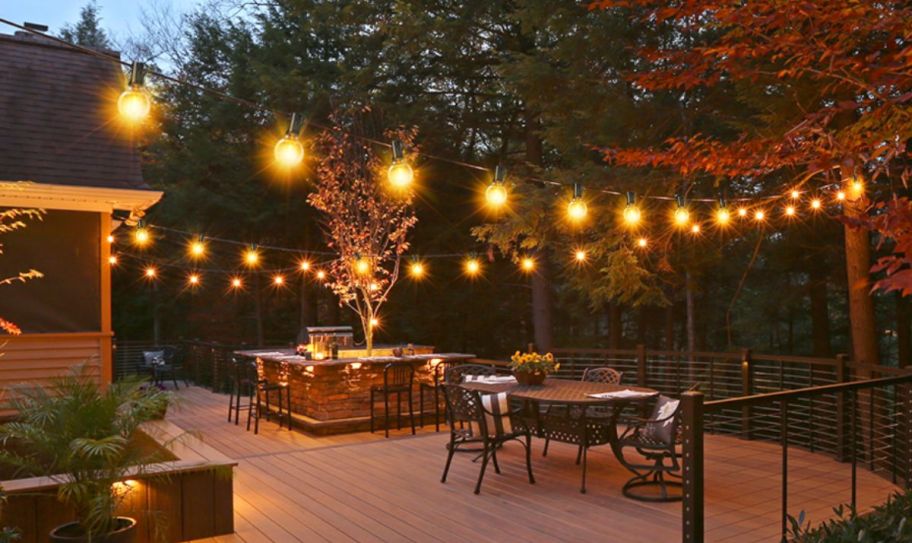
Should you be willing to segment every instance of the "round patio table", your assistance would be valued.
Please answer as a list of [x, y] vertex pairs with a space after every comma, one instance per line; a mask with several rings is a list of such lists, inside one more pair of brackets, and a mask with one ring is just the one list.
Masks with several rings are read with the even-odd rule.
[[[617, 455], [617, 421], [624, 408], [633, 403], [640, 403], [655, 397], [659, 392], [652, 388], [570, 380], [548, 377], [542, 385], [520, 385], [516, 383], [503, 383], [491, 384], [475, 382], [461, 383], [464, 387], [484, 393], [495, 393], [506, 392], [510, 398], [523, 401], [525, 405], [523, 419], [535, 436], [542, 438], [581, 446], [580, 458], [582, 465], [581, 493], [586, 493], [587, 450], [591, 446], [610, 444], [613, 452]], [[596, 398], [589, 395], [627, 390], [643, 393], [641, 397], [622, 397]], [[540, 403], [549, 406], [543, 410], [539, 408]]]

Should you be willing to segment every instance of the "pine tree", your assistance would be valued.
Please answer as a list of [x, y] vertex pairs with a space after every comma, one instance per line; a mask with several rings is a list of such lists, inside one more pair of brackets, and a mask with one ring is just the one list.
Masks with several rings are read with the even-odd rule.
[[79, 21], [74, 24], [68, 24], [63, 27], [60, 32], [60, 38], [77, 45], [99, 49], [111, 49], [111, 43], [107, 34], [101, 26], [101, 18], [99, 14], [99, 9], [95, 0], [92, 0], [81, 8]]

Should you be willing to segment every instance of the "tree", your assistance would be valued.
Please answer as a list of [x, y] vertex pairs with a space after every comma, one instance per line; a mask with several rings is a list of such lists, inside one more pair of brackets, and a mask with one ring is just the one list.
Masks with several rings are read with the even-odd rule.
[[[322, 213], [327, 246], [340, 254], [329, 266], [329, 286], [339, 298], [339, 302], [353, 310], [361, 320], [368, 356], [372, 353], [375, 327], [379, 325], [380, 310], [398, 279], [402, 255], [410, 247], [406, 236], [418, 220], [412, 208], [413, 193], [410, 188], [396, 190], [382, 180], [384, 160], [364, 138], [368, 111], [345, 114], [337, 113], [332, 116], [333, 126], [322, 132], [318, 139], [320, 153], [315, 191], [308, 196], [308, 202]], [[387, 139], [398, 138], [409, 148], [414, 138], [414, 131], [401, 130], [396, 133], [386, 133]]]
[[[818, 0], [805, 2], [700, 0], [670, 4], [659, 0], [606, 0], [595, 3], [595, 7], [626, 10], [632, 17], [670, 27], [681, 37], [655, 47], [639, 47], [639, 64], [626, 75], [642, 94], [671, 93], [713, 105], [740, 104], [743, 113], [727, 118], [728, 130], [714, 134], [699, 132], [669, 137], [661, 146], [617, 147], [606, 152], [606, 158], [617, 166], [666, 168], [703, 182], [724, 179], [734, 184], [767, 180], [781, 193], [787, 186], [809, 188], [865, 178], [869, 185], [909, 179], [908, 142], [912, 129], [908, 106], [912, 99], [912, 58], [907, 29], [912, 9], [906, 1], [860, 2], [849, 0]], [[867, 232], [847, 223], [845, 234], [854, 359], [871, 363], [878, 361], [873, 305], [868, 291], [869, 245]], [[849, 218], [865, 215], [867, 200], [860, 192], [849, 197], [844, 210]]]
[[77, 45], [99, 49], [111, 49], [111, 43], [107, 34], [101, 26], [101, 19], [96, 1], [92, 0], [80, 9], [80, 20], [74, 24], [68, 24], [63, 27], [60, 32], [60, 38]]
[[[0, 210], [0, 235], [8, 234], [26, 227], [26, 221], [32, 219], [41, 219], [43, 215], [43, 211], [32, 209], [24, 209], [10, 208], [12, 209]], [[25, 282], [32, 279], [39, 278], [43, 276], [39, 271], [31, 269], [16, 274], [9, 277], [0, 277], [0, 286], [8, 285], [17, 282]], [[21, 334], [20, 328], [15, 324], [5, 319], [0, 316], [0, 330], [10, 335], [17, 335]], [[0, 242], [0, 255], [3, 255], [3, 246]]]

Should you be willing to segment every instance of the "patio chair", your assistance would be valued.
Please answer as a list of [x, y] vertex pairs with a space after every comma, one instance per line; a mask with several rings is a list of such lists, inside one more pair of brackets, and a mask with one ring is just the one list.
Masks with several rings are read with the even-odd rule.
[[[663, 395], [658, 397], [649, 419], [637, 419], [627, 428], [614, 445], [616, 455], [620, 462], [636, 476], [623, 485], [623, 495], [636, 500], [658, 502], [681, 501], [680, 491], [673, 494], [669, 493], [670, 488], [681, 489], [681, 482], [677, 480], [669, 480], [668, 477], [679, 479], [681, 467], [676, 447], [680, 440], [679, 433], [681, 401]], [[624, 454], [624, 449], [634, 448], [646, 461], [638, 463], [628, 460]], [[658, 495], [639, 493], [638, 489], [658, 489]]]
[[[585, 368], [582, 376], [581, 381], [586, 382], [590, 382], [612, 384], [620, 384], [623, 373], [610, 367], [595, 367], [591, 368]], [[591, 418], [607, 418], [612, 415], [609, 409], [595, 407], [589, 409], [587, 416]], [[550, 440], [546, 437], [542, 455], [543, 457], [547, 456]], [[582, 445], [577, 456], [576, 464], [580, 464], [582, 453]]]
[[170, 379], [174, 384], [176, 389], [178, 387], [177, 380], [183, 381], [185, 386], [189, 386], [183, 366], [184, 355], [182, 350], [178, 347], [174, 346], [163, 346], [162, 348], [164, 363], [157, 368], [160, 379]]
[[440, 362], [434, 367], [432, 374], [433, 382], [429, 383], [419, 382], [419, 426], [424, 427], [425, 407], [425, 391], [428, 391], [428, 396], [433, 398], [433, 406], [435, 431], [440, 432], [441, 411], [440, 407], [442, 396], [442, 391], [441, 387], [446, 371], [453, 363], [445, 360]]
[[173, 371], [173, 367], [167, 361], [165, 348], [163, 347], [157, 350], [142, 352], [143, 359], [141, 365], [141, 369], [146, 373], [148, 373], [153, 384], [162, 385], [165, 377], [169, 377], [176, 389], [178, 386], [176, 375]]
[[506, 393], [480, 395], [478, 391], [468, 389], [457, 384], [443, 384], [443, 389], [447, 407], [446, 414], [450, 432], [450, 438], [447, 448], [447, 458], [441, 481], [445, 484], [454, 454], [466, 445], [480, 446], [482, 463], [474, 492], [479, 495], [488, 462], [492, 460], [496, 474], [501, 473], [497, 459], [497, 450], [507, 441], [515, 440], [524, 445], [527, 471], [530, 484], [535, 483], [531, 465], [531, 433], [529, 428], [514, 418], [520, 412], [510, 410]]
[[396, 394], [396, 420], [398, 429], [401, 429], [401, 395], [406, 392], [412, 434], [416, 434], [413, 402], [414, 366], [409, 362], [393, 362], [385, 365], [383, 372], [383, 385], [371, 387], [370, 394], [370, 433], [374, 432], [375, 419], [374, 410], [375, 398], [378, 394], [383, 396], [384, 404], [384, 425], [385, 437], [389, 438], [389, 399], [392, 394]]
[[292, 430], [291, 403], [291, 394], [290, 387], [286, 384], [270, 382], [260, 374], [260, 370], [256, 361], [240, 358], [233, 358], [234, 372], [229, 400], [228, 421], [231, 422], [233, 413], [235, 426], [239, 424], [239, 414], [242, 410], [247, 412], [246, 430], [250, 430], [251, 422], [254, 421], [254, 433], [258, 434], [260, 417], [270, 421], [272, 411], [271, 406], [271, 396], [277, 396], [277, 420], [281, 429], [284, 419], [287, 423], [288, 429]]
[[444, 375], [446, 384], [460, 384], [465, 380], [465, 376], [470, 375], [491, 376], [496, 375], [496, 367], [474, 364], [459, 364], [447, 368]]

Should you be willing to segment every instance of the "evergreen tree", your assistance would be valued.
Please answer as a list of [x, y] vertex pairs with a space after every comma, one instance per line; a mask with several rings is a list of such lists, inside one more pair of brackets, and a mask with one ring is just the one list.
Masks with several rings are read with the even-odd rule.
[[99, 49], [111, 49], [111, 43], [107, 34], [101, 26], [101, 19], [96, 1], [92, 0], [81, 8], [79, 21], [74, 24], [68, 24], [63, 27], [60, 32], [60, 38], [77, 45]]

